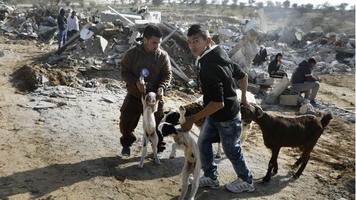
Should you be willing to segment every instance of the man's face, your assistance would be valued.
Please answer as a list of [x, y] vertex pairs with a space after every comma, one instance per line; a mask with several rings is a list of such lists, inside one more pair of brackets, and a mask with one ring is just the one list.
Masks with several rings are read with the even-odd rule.
[[72, 17], [76, 16], [76, 12], [72, 12]]
[[194, 34], [194, 35], [188, 37], [188, 44], [191, 51], [194, 56], [199, 56], [203, 54], [204, 52], [208, 47], [210, 43], [211, 39], [211, 38], [208, 37], [205, 41], [202, 36], [198, 34]]
[[144, 37], [144, 47], [147, 52], [152, 53], [156, 51], [159, 47], [162, 39], [158, 37], [153, 36], [148, 39], [149, 38]]
[[282, 56], [277, 56], [277, 59], [280, 63], [282, 59]]

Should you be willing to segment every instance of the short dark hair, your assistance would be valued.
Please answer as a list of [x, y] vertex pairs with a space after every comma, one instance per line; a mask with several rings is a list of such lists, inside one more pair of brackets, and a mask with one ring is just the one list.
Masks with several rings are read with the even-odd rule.
[[164, 35], [162, 33], [160, 29], [160, 28], [154, 25], [150, 25], [146, 26], [143, 33], [143, 37], [147, 37], [145, 38], [149, 39], [153, 36], [160, 38]]
[[189, 37], [193, 35], [198, 34], [205, 40], [208, 38], [208, 32], [203, 30], [202, 29], [200, 25], [199, 24], [195, 24], [191, 26], [188, 30], [187, 36]]
[[277, 60], [278, 56], [284, 57], [283, 56], [281, 53], [278, 53], [277, 55], [276, 53], [275, 60]]
[[309, 58], [308, 61], [309, 64], [316, 64], [316, 60], [313, 58]]

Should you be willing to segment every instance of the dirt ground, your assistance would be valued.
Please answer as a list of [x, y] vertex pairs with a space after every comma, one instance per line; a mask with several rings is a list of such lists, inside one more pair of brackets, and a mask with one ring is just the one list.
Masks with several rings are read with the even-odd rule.
[[[141, 121], [136, 130], [137, 140], [133, 147], [132, 157], [126, 158], [120, 157], [121, 147], [119, 141], [119, 110], [125, 94], [123, 83], [119, 80], [114, 80], [115, 90], [109, 91], [106, 86], [90, 91], [64, 88], [77, 97], [71, 99], [51, 99], [63, 106], [46, 109], [33, 109], [24, 105], [31, 104], [39, 98], [47, 99], [51, 98], [40, 93], [31, 94], [19, 91], [13, 86], [17, 84], [12, 79], [12, 74], [18, 69], [49, 50], [31, 41], [8, 41], [0, 35], [0, 48], [5, 54], [0, 60], [0, 199], [131, 199], [178, 199], [180, 192], [180, 172], [183, 166], [183, 154], [179, 151], [177, 159], [168, 159], [169, 151], [165, 151], [160, 165], [155, 164], [149, 155], [142, 170], [137, 167], [140, 157], [142, 126]], [[326, 129], [312, 152], [310, 160], [300, 179], [293, 180], [291, 166], [299, 155], [297, 149], [283, 148], [279, 155], [279, 173], [267, 184], [260, 184], [261, 179], [266, 173], [270, 152], [265, 146], [258, 126], [254, 125], [243, 148], [246, 159], [255, 181], [256, 191], [252, 193], [234, 194], [227, 191], [222, 185], [234, 180], [236, 176], [229, 161], [224, 157], [216, 160], [220, 175], [220, 189], [216, 190], [199, 189], [195, 199], [315, 199], [355, 199], [355, 124], [337, 119], [333, 119]], [[354, 110], [355, 98], [355, 75], [348, 77], [324, 76], [325, 80], [322, 84], [318, 100], [332, 103], [345, 109]], [[173, 92], [165, 98], [167, 107], [177, 107], [195, 98], [179, 92]], [[110, 104], [101, 100], [104, 95], [113, 95], [117, 101]], [[166, 138], [168, 149], [172, 143], [172, 138]], [[52, 91], [48, 88], [41, 92]]]

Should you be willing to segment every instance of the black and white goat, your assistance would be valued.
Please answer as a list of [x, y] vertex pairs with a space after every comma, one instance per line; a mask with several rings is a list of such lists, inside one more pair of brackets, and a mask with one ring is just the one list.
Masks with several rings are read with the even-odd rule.
[[[189, 198], [191, 200], [193, 200], [198, 189], [199, 185], [199, 176], [201, 167], [201, 163], [200, 158], [198, 146], [196, 141], [189, 132], [185, 132], [179, 128], [176, 128], [174, 124], [164, 122], [158, 125], [158, 130], [163, 134], [161, 135], [166, 136], [171, 135], [174, 139], [175, 143], [173, 148], [179, 147], [183, 147], [184, 150], [185, 162], [184, 166], [182, 170], [182, 185], [181, 194], [179, 200], [184, 199], [188, 188], [188, 179], [190, 174], [193, 174], [192, 189]], [[180, 107], [180, 112], [182, 113], [180, 116], [180, 123], [185, 122], [184, 113], [185, 112], [184, 107]]]
[[[143, 129], [144, 131], [142, 145], [142, 153], [140, 162], [139, 167], [142, 168], [144, 163], [144, 158], [146, 157], [147, 151], [147, 145], [148, 139], [151, 143], [155, 161], [158, 164], [160, 164], [160, 161], [157, 155], [158, 136], [156, 132], [156, 123], [154, 113], [157, 111], [158, 107], [158, 102], [156, 98], [156, 93], [152, 92], [147, 93], [149, 94], [144, 95], [141, 99], [143, 107]], [[144, 82], [143, 77], [140, 77], [140, 81], [144, 84]], [[163, 93], [163, 91], [158, 91], [159, 95]]]
[[[184, 110], [185, 112], [184, 117], [187, 117], [195, 114], [201, 111], [204, 107], [202, 101], [202, 97], [197, 100], [197, 101], [190, 104], [184, 106]], [[181, 123], [179, 120], [181, 115], [181, 111], [171, 110], [163, 113], [166, 113], [161, 121], [162, 122], [167, 122], [176, 125]], [[251, 128], [251, 120], [245, 120], [243, 116], [242, 117], [242, 125], [243, 125], [241, 137], [240, 136], [241, 143], [245, 143], [244, 142]], [[247, 91], [246, 96], [248, 102], [250, 103], [254, 103], [255, 105], [256, 101], [255, 98], [253, 94]], [[218, 143], [217, 153], [216, 154], [215, 158], [220, 158], [222, 150], [221, 149], [221, 143]], [[172, 146], [172, 150], [170, 156], [170, 158], [174, 158], [176, 154], [176, 146], [174, 143]], [[205, 118], [194, 123], [200, 130], [204, 122]], [[241, 94], [241, 90], [237, 89], [236, 91], [239, 102], [240, 100]]]
[[250, 119], [256, 122], [259, 126], [262, 132], [265, 146], [272, 150], [272, 156], [269, 162], [267, 174], [263, 179], [263, 182], [267, 182], [270, 180], [271, 176], [277, 174], [278, 170], [277, 158], [281, 147], [298, 147], [302, 152], [300, 158], [294, 163], [293, 168], [295, 168], [301, 165], [297, 172], [294, 174], [294, 178], [299, 178], [307, 164], [310, 157], [310, 154], [322, 133], [332, 118], [332, 114], [324, 114], [321, 119], [319, 119], [312, 115], [306, 115], [294, 117], [274, 116], [265, 112], [259, 107], [251, 104], [249, 108], [243, 107], [241, 109], [242, 114], [246, 119]]

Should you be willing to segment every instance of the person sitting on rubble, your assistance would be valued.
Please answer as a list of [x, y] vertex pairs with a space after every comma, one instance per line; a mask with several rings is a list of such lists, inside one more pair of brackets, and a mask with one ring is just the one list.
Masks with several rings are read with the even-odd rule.
[[[160, 49], [160, 45], [163, 34], [157, 26], [149, 25], [145, 27], [143, 34], [143, 42], [139, 43], [127, 51], [124, 56], [121, 63], [121, 74], [123, 79], [126, 83], [127, 89], [127, 94], [121, 107], [120, 126], [121, 136], [120, 141], [123, 148], [121, 154], [124, 156], [130, 156], [130, 148], [136, 139], [135, 135], [133, 133], [143, 112], [143, 107], [141, 101], [141, 96], [146, 93], [151, 92], [157, 93], [161, 89], [165, 90], [169, 86], [172, 76], [170, 60], [166, 51]], [[155, 111], [155, 119], [157, 127], [163, 116], [163, 99], [162, 95], [157, 94], [157, 100], [159, 100], [157, 113]], [[160, 157], [165, 148], [165, 144], [161, 133], [157, 130], [157, 134], [159, 139], [157, 147], [158, 147], [158, 156]], [[145, 77], [145, 83], [143, 86], [138, 79], [141, 76]]]
[[66, 33], [67, 27], [67, 20], [65, 15], [65, 11], [62, 7], [60, 10], [59, 17], [58, 15], [57, 20], [59, 31], [59, 50], [61, 47], [62, 40], [63, 42], [63, 46], [66, 42], [67, 32]]
[[282, 78], [284, 76], [288, 77], [287, 73], [284, 70], [280, 69], [282, 65], [282, 57], [283, 57], [281, 53], [278, 53], [275, 57], [275, 59], [269, 63], [268, 70], [268, 74], [269, 72], [270, 77], [277, 78]]
[[69, 40], [73, 35], [79, 31], [79, 21], [76, 15], [76, 11], [73, 10], [70, 17], [69, 16], [67, 20], [68, 22], [68, 32], [67, 34]]
[[258, 66], [264, 64], [262, 63], [266, 61], [267, 54], [267, 51], [265, 47], [262, 45], [261, 44], [260, 49], [253, 60], [253, 65]]
[[[312, 75], [312, 69], [316, 64], [316, 62], [314, 58], [309, 58], [308, 61], [304, 60], [299, 65], [295, 70], [292, 75], [292, 88], [293, 88], [300, 92], [305, 92], [305, 99], [309, 99], [311, 104], [318, 107], [319, 103], [315, 101], [316, 96], [320, 86], [321, 79]], [[311, 93], [310, 95], [310, 91], [311, 89]]]

